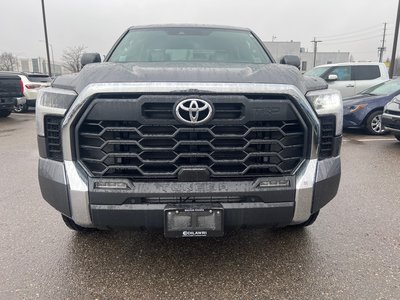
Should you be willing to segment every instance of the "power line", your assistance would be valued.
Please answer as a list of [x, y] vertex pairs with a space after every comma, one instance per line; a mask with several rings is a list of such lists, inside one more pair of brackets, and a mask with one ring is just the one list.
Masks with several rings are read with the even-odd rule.
[[356, 38], [360, 38], [369, 36], [373, 34], [378, 34], [376, 33], [381, 32], [381, 28], [377, 29], [375, 29], [371, 31], [366, 32], [357, 34], [335, 38], [328, 39], [324, 39], [324, 41], [328, 41], [347, 40]]
[[[375, 35], [377, 36], [372, 36], [367, 38], [352, 40], [340, 42], [326, 42], [326, 44], [333, 45], [342, 44], [358, 42], [358, 41], [362, 41], [374, 39], [381, 37], [381, 35]], [[387, 34], [386, 34], [386, 36], [391, 36]]]
[[367, 31], [373, 28], [375, 28], [381, 25], [381, 23], [378, 24], [355, 31], [344, 33], [332, 35], [322, 36], [318, 36], [318, 38], [324, 38], [324, 39], [328, 38], [332, 38], [337, 37], [350, 35], [356, 33]]

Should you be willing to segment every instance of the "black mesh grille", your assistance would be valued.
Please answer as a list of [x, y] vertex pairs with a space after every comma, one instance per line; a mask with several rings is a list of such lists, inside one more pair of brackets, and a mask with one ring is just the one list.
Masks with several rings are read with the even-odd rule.
[[232, 125], [208, 125], [192, 127], [181, 125], [144, 125], [134, 121], [84, 120], [78, 131], [79, 159], [95, 177], [126, 177], [138, 180], [178, 180], [178, 173], [183, 168], [203, 168], [209, 173], [209, 180], [221, 180], [226, 179], [233, 180], [254, 179], [261, 176], [291, 174], [305, 157], [305, 130], [300, 120], [274, 121], [251, 121], [244, 124]]
[[335, 116], [325, 116], [327, 117], [322, 117], [320, 118], [321, 128], [321, 134], [320, 151], [319, 158], [322, 159], [328, 158], [333, 156], [333, 153], [335, 145], [335, 140], [334, 142], [335, 137], [336, 125]]
[[61, 140], [61, 127], [62, 117], [52, 116], [45, 116], [45, 135], [46, 139], [47, 157], [51, 159], [59, 161], [63, 161], [62, 147]]

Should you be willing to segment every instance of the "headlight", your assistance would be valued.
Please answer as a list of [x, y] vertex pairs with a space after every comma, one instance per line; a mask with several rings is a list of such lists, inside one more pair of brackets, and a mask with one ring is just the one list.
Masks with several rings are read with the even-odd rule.
[[41, 89], [38, 94], [36, 106], [36, 119], [37, 131], [38, 135], [44, 136], [44, 115], [56, 115], [63, 116], [69, 107], [71, 106], [77, 95], [74, 91], [67, 90], [54, 88], [48, 88], [44, 89]]
[[343, 107], [342, 98], [340, 92], [336, 90], [329, 89], [322, 90], [309, 92], [306, 96], [312, 105], [318, 116], [332, 115], [336, 115], [336, 135], [340, 135], [342, 133], [343, 121]]
[[350, 112], [350, 113], [354, 113], [365, 108], [368, 105], [366, 104], [360, 104], [358, 105], [353, 105], [348, 108]]
[[400, 95], [399, 95], [395, 97], [390, 101], [398, 104], [400, 104]]

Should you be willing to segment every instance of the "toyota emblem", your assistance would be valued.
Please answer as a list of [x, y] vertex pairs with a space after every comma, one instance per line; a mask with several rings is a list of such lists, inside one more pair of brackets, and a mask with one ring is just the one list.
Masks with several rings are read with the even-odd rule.
[[187, 124], [194, 125], [198, 125], [203, 124], [207, 122], [212, 118], [213, 114], [213, 109], [212, 105], [208, 102], [204, 100], [200, 99], [185, 99], [179, 102], [178, 102], [175, 108], [175, 114], [177, 119], [181, 122]]

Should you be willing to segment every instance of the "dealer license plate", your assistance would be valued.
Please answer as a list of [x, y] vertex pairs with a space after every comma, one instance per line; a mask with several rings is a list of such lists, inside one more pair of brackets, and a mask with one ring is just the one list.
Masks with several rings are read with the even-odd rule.
[[224, 213], [222, 205], [206, 204], [178, 204], [176, 205], [168, 205], [164, 210], [164, 233], [166, 237], [171, 237], [175, 238], [182, 237], [216, 237], [223, 236], [224, 232], [223, 223], [224, 225], [223, 218]]

